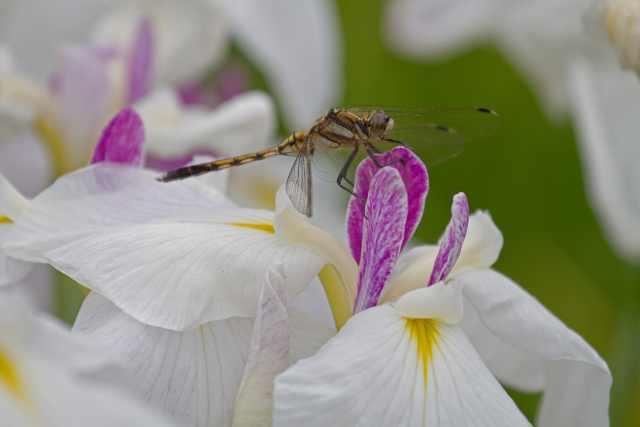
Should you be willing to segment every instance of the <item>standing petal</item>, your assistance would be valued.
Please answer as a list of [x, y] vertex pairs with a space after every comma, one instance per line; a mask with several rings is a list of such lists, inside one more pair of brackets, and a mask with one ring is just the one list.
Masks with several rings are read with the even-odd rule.
[[493, 270], [475, 270], [457, 275], [455, 279], [463, 284], [463, 293], [466, 299], [463, 320], [460, 325], [497, 378], [506, 385], [527, 392], [544, 392], [538, 412], [536, 425], [542, 427], [564, 426], [568, 427], [589, 426], [608, 426], [609, 393], [612, 379], [607, 365], [593, 349], [578, 335], [566, 326], [535, 299], [506, 277]]
[[443, 238], [441, 239], [439, 252], [436, 258], [433, 270], [427, 286], [444, 280], [447, 276], [455, 264], [461, 251], [466, 234], [469, 218], [469, 210], [466, 196], [462, 193], [458, 193], [454, 198], [451, 210], [452, 214], [452, 218], [445, 231]]
[[143, 95], [149, 89], [152, 79], [152, 70], [154, 41], [151, 23], [147, 16], [140, 19], [132, 47], [127, 58], [127, 103], [129, 104], [135, 101]]
[[89, 164], [101, 162], [106, 162], [123, 163], [137, 166], [141, 165], [143, 160], [144, 140], [144, 130], [142, 122], [137, 113], [129, 107], [124, 107], [109, 123], [103, 130], [101, 137], [94, 149], [92, 157]]
[[371, 187], [366, 206], [366, 219], [364, 224], [362, 257], [360, 261], [358, 291], [353, 312], [354, 314], [376, 305], [381, 292], [394, 269], [401, 247], [407, 214], [407, 193], [399, 174], [394, 168], [383, 168], [372, 180]]
[[530, 425], [506, 393], [486, 368], [464, 335], [458, 328], [433, 319], [406, 319], [398, 315], [391, 305], [385, 304], [362, 312], [353, 317], [340, 332], [312, 357], [302, 360], [277, 377], [274, 393], [274, 426], [453, 426], [526, 426]]
[[[424, 163], [411, 151], [403, 147], [395, 147], [392, 151], [382, 154], [376, 155], [379, 163], [395, 169], [399, 172], [407, 192], [408, 200], [407, 216], [401, 249], [404, 247], [413, 234], [419, 223], [423, 213], [428, 189], [428, 175]], [[356, 262], [360, 262], [364, 213], [363, 200], [356, 197], [351, 197], [348, 208], [347, 217], [347, 228], [349, 245]], [[370, 158], [365, 158], [357, 168], [354, 193], [366, 200], [369, 194], [372, 179], [380, 170]], [[404, 159], [400, 163], [398, 159]]]

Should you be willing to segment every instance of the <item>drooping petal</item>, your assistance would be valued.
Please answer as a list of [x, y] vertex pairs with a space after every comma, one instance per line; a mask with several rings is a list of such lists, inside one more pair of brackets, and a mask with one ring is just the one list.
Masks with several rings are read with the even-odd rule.
[[129, 104], [140, 98], [149, 89], [152, 79], [152, 70], [154, 44], [153, 33], [151, 23], [147, 16], [140, 19], [133, 43], [127, 59], [127, 100]]
[[[375, 155], [381, 165], [388, 165], [399, 172], [406, 189], [408, 198], [408, 212], [401, 249], [405, 246], [420, 222], [424, 209], [425, 201], [428, 190], [428, 175], [425, 165], [414, 153], [403, 147], [395, 147], [391, 152]], [[364, 213], [363, 201], [356, 197], [351, 197], [348, 208], [347, 217], [347, 231], [351, 250], [356, 262], [360, 262]], [[370, 158], [365, 158], [357, 168], [354, 193], [366, 200], [368, 196], [372, 179], [380, 170]], [[404, 159], [400, 163], [398, 159]]]
[[449, 283], [439, 282], [431, 286], [418, 289], [407, 293], [398, 298], [393, 304], [398, 314], [406, 318], [417, 319], [434, 319], [441, 320], [450, 324], [456, 324], [462, 319], [463, 311], [462, 288], [458, 283]]
[[466, 196], [461, 192], [454, 196], [451, 211], [452, 217], [440, 242], [440, 248], [427, 286], [445, 280], [448, 275], [454, 266], [460, 254], [467, 231], [469, 216], [469, 210]]
[[290, 325], [285, 292], [285, 280], [281, 263], [276, 263], [268, 273], [268, 279], [263, 288], [250, 342], [247, 356], [247, 360], [236, 400], [232, 426], [269, 426], [271, 421], [273, 384], [275, 376], [286, 369], [289, 363], [290, 333]]
[[253, 0], [237, 0], [226, 4], [233, 32], [239, 46], [260, 68], [277, 97], [284, 112], [284, 117], [289, 128], [298, 129], [308, 126], [316, 119], [319, 113], [332, 107], [342, 88], [342, 76], [340, 76], [340, 33], [337, 13], [332, 3], [317, 1], [300, 2], [293, 0], [268, 4]]
[[612, 380], [608, 367], [602, 359], [580, 336], [570, 329], [518, 285], [496, 271], [490, 270], [473, 270], [456, 276], [455, 280], [462, 282], [465, 299], [464, 318], [460, 325], [476, 348], [487, 365], [500, 381], [510, 387], [528, 392], [542, 392], [543, 396], [538, 412], [536, 425], [545, 427], [558, 426], [608, 426], [609, 393]]
[[137, 113], [129, 107], [125, 107], [115, 116], [103, 130], [100, 138], [94, 149], [92, 157], [89, 164], [101, 162], [109, 162], [122, 163], [139, 166], [143, 163], [144, 139], [144, 130], [142, 122]]
[[110, 357], [105, 349], [75, 337], [56, 319], [30, 313], [20, 300], [7, 298], [3, 293], [0, 297], [0, 396], [0, 411], [3, 425], [18, 427], [41, 425], [56, 427], [75, 427], [86, 426], [89, 419], [92, 426], [105, 427], [117, 425], [126, 427], [143, 426], [171, 426], [169, 422], [152, 409], [143, 407], [136, 403], [136, 396], [129, 380], [129, 374], [115, 357]]
[[366, 206], [366, 218], [363, 229], [363, 245], [359, 269], [358, 293], [355, 301], [353, 313], [355, 314], [376, 305], [381, 292], [394, 269], [403, 242], [405, 224], [408, 212], [407, 193], [399, 173], [394, 168], [384, 168], [371, 180], [371, 190], [368, 196]]
[[491, 425], [526, 426], [530, 425], [482, 362], [464, 335], [457, 327], [430, 319], [406, 319], [398, 315], [392, 306], [386, 304], [362, 312], [352, 318], [339, 333], [312, 357], [300, 361], [277, 377], [274, 393], [274, 426], [420, 426], [447, 425], [486, 426]]
[[190, 426], [231, 425], [235, 400], [240, 384], [250, 341], [253, 321], [249, 318], [236, 318], [205, 323], [187, 331], [179, 332], [145, 325], [128, 316], [99, 294], [92, 291], [85, 300], [73, 328], [74, 333], [85, 336], [109, 349], [110, 353], [124, 359], [126, 365], [133, 374], [133, 382], [137, 385], [141, 403], [164, 413], [181, 425]]
[[272, 213], [234, 207], [218, 192], [192, 179], [164, 185], [153, 180], [154, 172], [116, 164], [97, 164], [59, 179], [51, 188], [37, 197], [23, 213], [5, 242], [7, 253], [21, 259], [48, 262], [84, 285], [108, 297], [121, 309], [138, 320], [151, 325], [180, 330], [189, 329], [206, 322], [234, 316], [254, 316], [267, 267], [277, 260], [281, 260], [290, 285], [287, 289], [287, 299], [293, 299], [315, 277], [326, 261], [308, 250], [279, 242], [274, 234]]

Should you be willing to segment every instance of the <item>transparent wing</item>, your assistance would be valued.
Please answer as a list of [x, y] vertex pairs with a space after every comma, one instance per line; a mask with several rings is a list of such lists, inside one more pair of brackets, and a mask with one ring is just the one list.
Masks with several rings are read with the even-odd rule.
[[[388, 137], [392, 139], [402, 141], [412, 148], [423, 160], [427, 166], [433, 166], [453, 157], [462, 152], [468, 142], [487, 137], [497, 133], [501, 127], [501, 121], [498, 115], [489, 109], [474, 107], [446, 107], [424, 108], [419, 109], [388, 106], [360, 106], [347, 109], [365, 118], [369, 118], [375, 109], [382, 109], [394, 119], [394, 129]], [[374, 143], [375, 146], [384, 151], [390, 149], [387, 144]]]
[[309, 217], [312, 215], [312, 192], [310, 170], [310, 145], [308, 139], [304, 147], [297, 156], [287, 179], [285, 190], [295, 208], [301, 213]]

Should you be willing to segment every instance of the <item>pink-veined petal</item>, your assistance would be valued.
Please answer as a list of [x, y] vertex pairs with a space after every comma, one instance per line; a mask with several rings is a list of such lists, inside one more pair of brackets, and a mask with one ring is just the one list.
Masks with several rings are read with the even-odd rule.
[[268, 271], [268, 279], [263, 288], [251, 338], [244, 372], [236, 400], [233, 421], [233, 427], [269, 425], [271, 420], [273, 384], [275, 376], [287, 368], [289, 360], [290, 336], [290, 325], [285, 292], [285, 280], [281, 262], [276, 264]]
[[363, 246], [359, 269], [358, 291], [354, 307], [354, 314], [376, 305], [380, 294], [383, 288], [394, 269], [401, 247], [407, 214], [407, 192], [398, 171], [392, 168], [384, 168], [371, 180], [371, 190], [368, 195], [366, 206], [366, 217], [363, 229]]
[[130, 107], [125, 107], [115, 116], [103, 130], [100, 138], [94, 149], [92, 157], [89, 164], [101, 162], [106, 162], [123, 163], [138, 166], [142, 164], [143, 158], [144, 142], [145, 138], [143, 125], [141, 120], [137, 113]]
[[466, 196], [462, 192], [454, 196], [451, 210], [452, 218], [449, 223], [441, 240], [439, 252], [436, 258], [430, 279], [427, 286], [444, 280], [452, 269], [456, 262], [461, 251], [466, 233], [469, 219], [469, 210]]
[[455, 326], [429, 319], [406, 319], [398, 315], [391, 305], [385, 304], [359, 313], [347, 322], [343, 329], [313, 356], [302, 360], [277, 377], [274, 393], [274, 426], [425, 426], [530, 426], [527, 420], [485, 366], [461, 330]]
[[498, 272], [488, 269], [469, 271], [456, 276], [454, 280], [462, 282], [465, 300], [464, 317], [460, 325], [474, 345], [487, 365], [500, 381], [513, 388], [528, 392], [542, 392], [543, 396], [538, 412], [536, 425], [545, 427], [560, 426], [574, 427], [583, 426], [608, 426], [609, 395], [612, 379], [606, 363], [581, 337], [565, 325], [522, 288]]
[[128, 94], [127, 92], [128, 103], [132, 103], [144, 95], [150, 86], [152, 79], [152, 73], [154, 42], [152, 25], [148, 17], [142, 17], [139, 22], [133, 43], [127, 59], [127, 78]]
[[[403, 147], [396, 147], [388, 153], [375, 155], [381, 165], [388, 165], [399, 172], [406, 189], [408, 198], [408, 212], [401, 249], [404, 247], [413, 234], [422, 216], [428, 191], [428, 175], [425, 165], [414, 153]], [[356, 262], [360, 262], [362, 240], [363, 214], [363, 201], [356, 197], [351, 197], [348, 208], [347, 217], [347, 228], [349, 245]], [[357, 168], [354, 193], [366, 200], [368, 196], [372, 179], [380, 170], [370, 158], [365, 158]], [[403, 162], [397, 161], [404, 158]]]

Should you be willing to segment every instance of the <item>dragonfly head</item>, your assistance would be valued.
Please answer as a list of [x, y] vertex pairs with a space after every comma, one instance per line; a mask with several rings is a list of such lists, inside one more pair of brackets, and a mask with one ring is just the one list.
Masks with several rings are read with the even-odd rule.
[[379, 109], [374, 111], [369, 121], [370, 133], [371, 137], [378, 139], [382, 139], [386, 138], [393, 128], [394, 122], [392, 118], [382, 110]]

